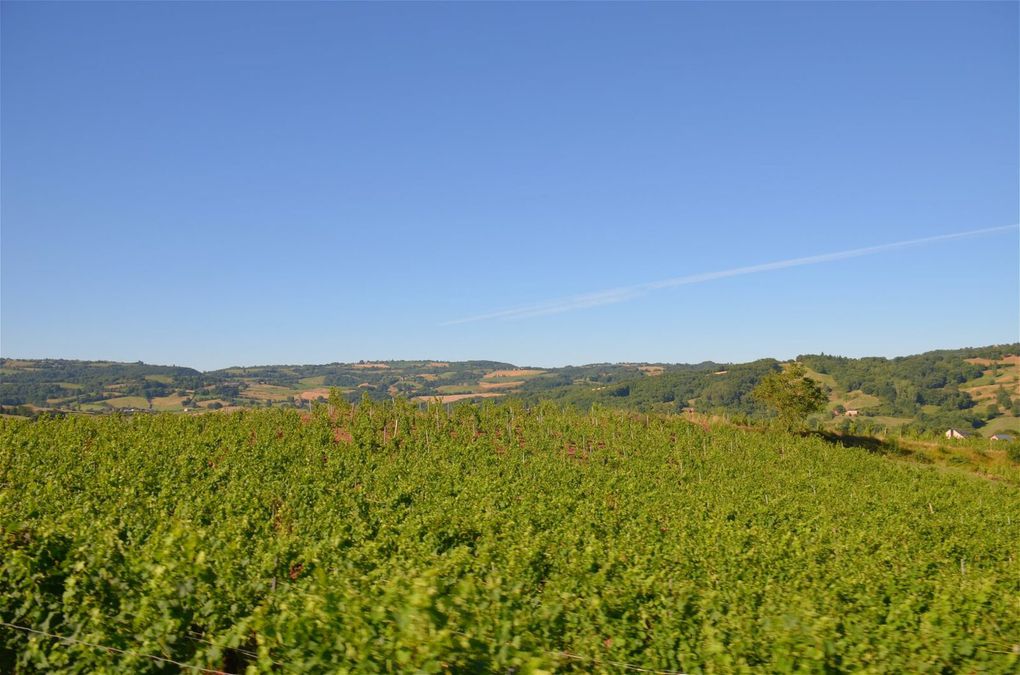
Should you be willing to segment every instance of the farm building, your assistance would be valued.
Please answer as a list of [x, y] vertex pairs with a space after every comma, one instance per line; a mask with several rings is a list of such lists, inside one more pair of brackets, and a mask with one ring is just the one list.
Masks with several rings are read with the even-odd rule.
[[950, 428], [945, 433], [945, 437], [951, 439], [963, 439], [969, 437], [969, 434], [954, 428]]
[[856, 417], [859, 415], [859, 411], [855, 409], [847, 409], [844, 414], [845, 416], [850, 417]]
[[999, 433], [991, 436], [989, 440], [1002, 441], [1013, 441], [1014, 437], [1011, 435], [1003, 433]]

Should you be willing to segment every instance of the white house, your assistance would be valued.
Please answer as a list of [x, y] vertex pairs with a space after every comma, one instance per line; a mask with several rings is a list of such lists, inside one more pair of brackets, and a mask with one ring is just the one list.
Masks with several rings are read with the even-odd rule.
[[999, 441], [1010, 441], [1014, 440], [1013, 436], [1003, 433], [998, 433], [1000, 434], [995, 434], [990, 437], [990, 440]]
[[945, 437], [951, 439], [963, 439], [969, 437], [969, 434], [954, 428], [951, 428], [945, 432]]

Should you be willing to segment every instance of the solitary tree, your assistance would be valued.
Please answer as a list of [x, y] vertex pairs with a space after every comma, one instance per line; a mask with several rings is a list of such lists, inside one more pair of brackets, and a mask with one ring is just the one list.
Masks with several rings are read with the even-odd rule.
[[822, 409], [827, 401], [826, 395], [815, 381], [807, 377], [803, 365], [795, 362], [784, 371], [772, 373], [764, 377], [752, 392], [752, 396], [774, 410], [781, 426], [790, 430], [803, 427], [808, 415]]
[[1012, 400], [1010, 395], [1001, 384], [996, 394], [996, 402], [1003, 412], [1008, 412], [1012, 406]]

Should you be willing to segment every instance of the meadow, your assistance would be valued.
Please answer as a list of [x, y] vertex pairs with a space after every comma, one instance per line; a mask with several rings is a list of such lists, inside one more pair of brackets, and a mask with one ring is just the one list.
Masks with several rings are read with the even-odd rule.
[[902, 462], [810, 437], [695, 424], [678, 416], [501, 404], [419, 407], [401, 400], [351, 405], [337, 396], [310, 414], [280, 408], [189, 416], [169, 414], [0, 420], [0, 666], [4, 672], [635, 672], [1016, 673], [1020, 664], [1020, 487], [960, 470]]

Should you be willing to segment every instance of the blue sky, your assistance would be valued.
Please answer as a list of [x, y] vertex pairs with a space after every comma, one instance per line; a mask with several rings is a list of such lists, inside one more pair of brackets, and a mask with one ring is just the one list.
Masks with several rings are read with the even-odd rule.
[[457, 322], [462, 319], [638, 284], [1011, 224], [1019, 221], [1018, 7], [1017, 3], [666, 3], [642, 4], [2, 3], [2, 243], [0, 336], [3, 356], [140, 360], [200, 367], [401, 358], [492, 359], [546, 366], [606, 361], [736, 361], [810, 353], [890, 355], [1020, 340], [1020, 242], [1014, 229], [637, 293], [623, 301], [567, 311]]

